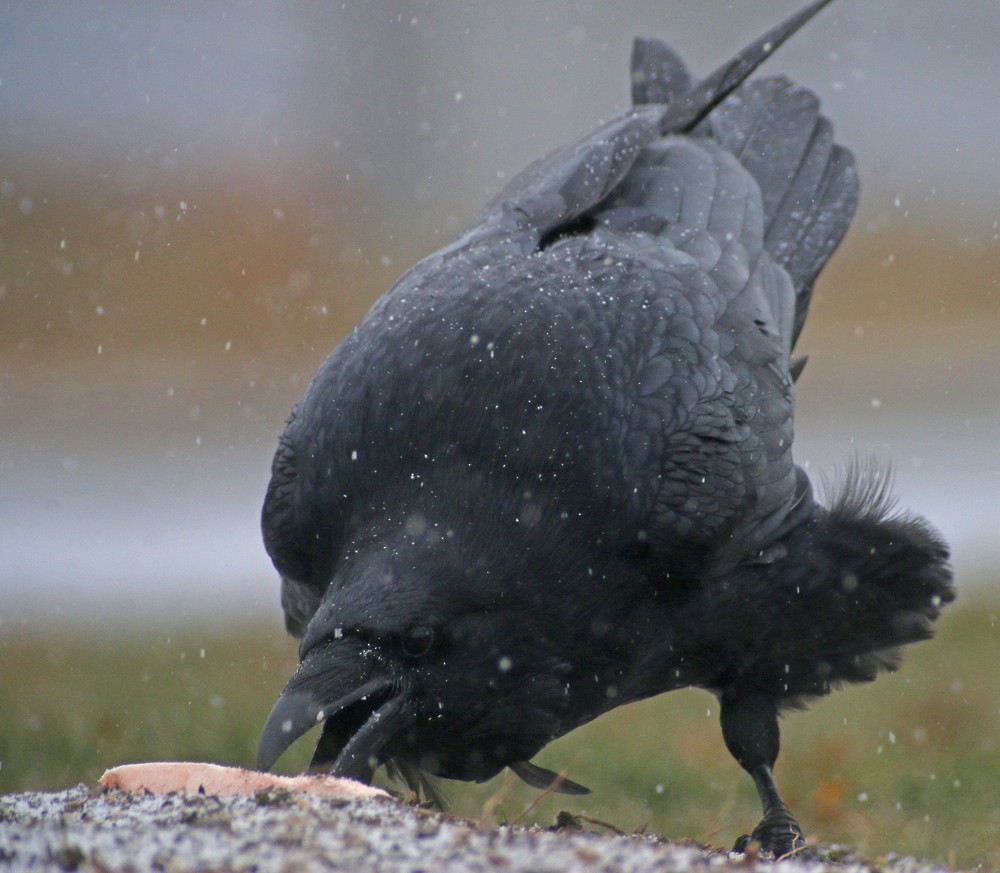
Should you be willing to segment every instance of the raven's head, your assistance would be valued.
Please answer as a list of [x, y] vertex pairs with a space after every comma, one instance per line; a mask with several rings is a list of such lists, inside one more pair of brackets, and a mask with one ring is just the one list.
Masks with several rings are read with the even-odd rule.
[[540, 748], [564, 731], [571, 669], [552, 640], [562, 634], [542, 624], [559, 586], [539, 584], [540, 562], [552, 570], [550, 555], [512, 554], [461, 540], [469, 534], [445, 529], [418, 515], [398, 521], [389, 534], [368, 532], [349, 549], [303, 634], [300, 666], [275, 705], [265, 725], [259, 747], [259, 767], [267, 770], [291, 743], [316, 724], [323, 726], [310, 769], [368, 781], [382, 764], [416, 790], [434, 796], [428, 775], [482, 782], [508, 766], [532, 785], [545, 786], [556, 780], [557, 789], [574, 794], [586, 790], [527, 762]]

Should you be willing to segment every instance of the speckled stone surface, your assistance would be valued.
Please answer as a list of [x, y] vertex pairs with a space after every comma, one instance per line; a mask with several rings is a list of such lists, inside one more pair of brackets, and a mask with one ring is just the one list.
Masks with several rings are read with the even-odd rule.
[[[572, 830], [555, 831], [505, 827], [483, 829], [470, 822], [419, 809], [389, 798], [335, 799], [277, 791], [238, 796], [164, 794], [141, 795], [80, 785], [65, 791], [15, 794], [0, 797], [0, 871], [165, 871], [256, 871], [341, 870], [356, 873], [413, 873], [434, 871], [532, 873], [584, 871], [621, 871], [627, 873], [742, 870], [797, 871], [835, 869], [844, 873], [866, 873], [874, 868], [864, 864], [790, 860], [774, 864], [642, 836], [611, 836]], [[941, 869], [905, 858], [878, 867], [905, 873], [930, 873]]]

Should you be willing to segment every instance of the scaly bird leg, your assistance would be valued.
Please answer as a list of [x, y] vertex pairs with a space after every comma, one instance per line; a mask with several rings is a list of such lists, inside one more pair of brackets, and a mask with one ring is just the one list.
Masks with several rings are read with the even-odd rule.
[[780, 796], [775, 783], [771, 769], [767, 764], [760, 764], [751, 773], [761, 800], [764, 813], [763, 818], [751, 834], [741, 836], [734, 846], [734, 851], [744, 852], [751, 841], [758, 842], [763, 849], [772, 852], [776, 858], [791, 852], [800, 853], [806, 845], [802, 835], [802, 829]]
[[772, 771], [779, 749], [780, 742], [776, 705], [770, 698], [744, 689], [733, 689], [722, 694], [721, 721], [724, 739], [730, 752], [753, 779], [762, 803], [764, 817], [751, 834], [742, 836], [735, 842], [734, 851], [743, 852], [751, 841], [759, 843], [761, 850], [772, 853], [776, 858], [805, 848], [802, 829], [779, 794]]

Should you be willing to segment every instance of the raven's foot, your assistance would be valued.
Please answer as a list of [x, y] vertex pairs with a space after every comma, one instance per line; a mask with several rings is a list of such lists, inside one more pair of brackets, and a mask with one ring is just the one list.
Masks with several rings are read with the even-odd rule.
[[810, 857], [802, 832], [802, 828], [787, 808], [773, 810], [767, 814], [751, 834], [742, 836], [735, 842], [733, 852], [744, 853], [752, 842], [759, 846], [759, 852], [771, 854], [776, 859], [789, 855], [804, 857]]

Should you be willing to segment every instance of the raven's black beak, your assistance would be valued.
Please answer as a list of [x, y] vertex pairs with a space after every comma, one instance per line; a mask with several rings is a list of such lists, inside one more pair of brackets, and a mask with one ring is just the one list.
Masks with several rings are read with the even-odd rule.
[[323, 731], [310, 768], [368, 782], [383, 759], [382, 748], [402, 730], [407, 721], [405, 701], [389, 672], [360, 641], [346, 638], [327, 642], [309, 651], [275, 704], [264, 726], [258, 748], [258, 768], [266, 771], [294, 741], [315, 725], [323, 723]]

